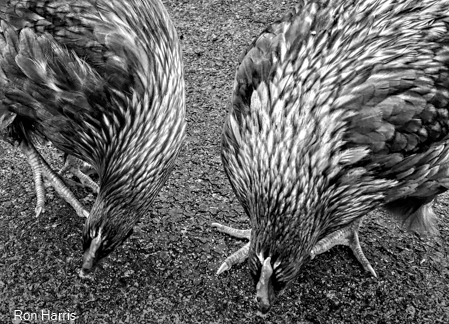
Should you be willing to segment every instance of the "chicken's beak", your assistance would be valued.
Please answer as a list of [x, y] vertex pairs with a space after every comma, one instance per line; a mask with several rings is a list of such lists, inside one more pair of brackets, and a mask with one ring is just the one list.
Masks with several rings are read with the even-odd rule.
[[257, 300], [259, 310], [264, 314], [265, 314], [270, 310], [271, 306], [271, 302], [273, 298], [273, 290], [271, 282], [271, 278], [273, 271], [271, 264], [271, 257], [264, 260], [259, 281], [256, 287], [257, 291], [256, 296], [256, 302]]
[[101, 235], [97, 235], [91, 242], [91, 243], [88, 249], [84, 252], [83, 259], [83, 263], [82, 268], [80, 272], [80, 276], [83, 277], [88, 275], [94, 268], [98, 261], [98, 250], [101, 244]]

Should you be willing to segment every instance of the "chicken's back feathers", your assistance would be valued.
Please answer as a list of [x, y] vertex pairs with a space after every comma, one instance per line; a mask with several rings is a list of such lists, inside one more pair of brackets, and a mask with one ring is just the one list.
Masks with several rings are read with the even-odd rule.
[[[449, 49], [449, 1], [388, 0], [344, 1], [331, 0], [327, 1], [302, 1], [294, 13], [264, 30], [245, 52], [236, 73], [232, 108], [225, 122], [222, 140], [222, 156], [224, 167], [235, 192], [251, 219], [252, 230], [250, 263], [261, 265], [254, 256], [271, 257], [281, 263], [277, 271], [278, 278], [289, 278], [307, 257], [308, 253], [317, 240], [365, 215], [376, 207], [383, 206], [397, 213], [411, 228], [415, 224], [421, 230], [433, 230], [433, 221], [419, 209], [449, 187], [449, 142], [447, 138], [449, 130]], [[284, 266], [290, 262], [296, 266]]]

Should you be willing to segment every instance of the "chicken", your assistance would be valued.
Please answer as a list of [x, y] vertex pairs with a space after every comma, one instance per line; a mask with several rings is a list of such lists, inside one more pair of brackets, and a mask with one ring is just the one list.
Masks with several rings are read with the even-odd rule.
[[[97, 262], [108, 255], [128, 237], [137, 221], [148, 212], [152, 202], [172, 170], [185, 134], [185, 96], [181, 48], [175, 28], [163, 4], [158, 0], [67, 1], [55, 0], [46, 1], [4, 0], [0, 2], [0, 129], [19, 141], [32, 166], [37, 188], [41, 188], [40, 180], [43, 173], [62, 194], [71, 193], [55, 172], [51, 170], [34, 148], [35, 140], [50, 140], [56, 148], [91, 165], [99, 178], [98, 195], [86, 221], [83, 236], [84, 257], [81, 274], [85, 275], [92, 270]], [[75, 197], [69, 197], [71, 202], [78, 203]]]
[[375, 209], [383, 207], [410, 230], [435, 234], [438, 219], [432, 209], [432, 201], [449, 187], [449, 1], [411, 0], [314, 1], [301, 1], [294, 12], [265, 29], [244, 53], [236, 74], [231, 110], [225, 121], [222, 138], [222, 159], [225, 171], [236, 195], [250, 219], [251, 230], [240, 231], [218, 224], [212, 224], [224, 233], [249, 238], [249, 243], [226, 260], [218, 272], [229, 269], [233, 264], [248, 259], [248, 265], [255, 283], [258, 307], [264, 314], [270, 309], [277, 295], [297, 277], [303, 265], [316, 255], [325, 251], [335, 244], [348, 244], [365, 268], [376, 275], [360, 247], [357, 231], [363, 217]]

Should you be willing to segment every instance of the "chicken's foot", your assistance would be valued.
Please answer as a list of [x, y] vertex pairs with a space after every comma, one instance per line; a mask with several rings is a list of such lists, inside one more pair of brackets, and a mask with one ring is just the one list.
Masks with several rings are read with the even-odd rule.
[[[250, 243], [249, 241], [247, 244], [231, 255], [222, 263], [217, 272], [217, 276], [218, 275], [230, 269], [235, 264], [241, 263], [247, 259]], [[219, 231], [226, 234], [239, 238], [244, 238], [250, 240], [251, 234], [251, 230], [240, 230], [216, 223], [212, 223], [211, 226], [216, 228]]]
[[359, 261], [366, 271], [370, 272], [374, 277], [378, 277], [375, 271], [368, 260], [365, 256], [361, 247], [358, 234], [358, 230], [363, 219], [359, 219], [351, 224], [347, 227], [343, 229], [337, 231], [331, 234], [318, 242], [314, 247], [311, 252], [311, 256], [312, 260], [316, 255], [323, 253], [327, 251], [336, 245], [345, 245], [350, 247], [358, 261]]
[[[345, 245], [350, 247], [358, 261], [361, 263], [365, 270], [370, 272], [376, 278], [377, 274], [364, 254], [359, 242], [358, 231], [361, 223], [361, 219], [354, 222], [346, 228], [335, 232], [318, 242], [311, 251], [312, 260], [317, 255], [327, 251], [336, 245]], [[249, 242], [227, 258], [218, 269], [217, 274], [218, 275], [230, 269], [234, 265], [243, 262], [248, 257], [248, 253], [250, 244]], [[212, 223], [211, 225], [221, 232], [238, 238], [243, 238], [250, 239], [251, 235], [251, 230], [241, 230], [233, 228], [216, 223]]]
[[[69, 155], [66, 160], [64, 165], [59, 172], [60, 175], [62, 175], [66, 172], [69, 171], [80, 179], [82, 187], [88, 187], [94, 191], [92, 192], [98, 193], [99, 189], [98, 185], [87, 175], [83, 172], [81, 170], [87, 163], [73, 156]], [[79, 184], [73, 181], [74, 184], [78, 185]]]
[[79, 202], [71, 191], [59, 177], [57, 173], [53, 171], [46, 161], [42, 157], [32, 144], [28, 144], [22, 141], [21, 149], [27, 158], [32, 170], [36, 193], [37, 200], [36, 209], [35, 207], [36, 216], [38, 216], [44, 211], [45, 199], [45, 190], [42, 176], [44, 176], [51, 184], [61, 197], [67, 201], [75, 210], [80, 217], [88, 217], [89, 214]]

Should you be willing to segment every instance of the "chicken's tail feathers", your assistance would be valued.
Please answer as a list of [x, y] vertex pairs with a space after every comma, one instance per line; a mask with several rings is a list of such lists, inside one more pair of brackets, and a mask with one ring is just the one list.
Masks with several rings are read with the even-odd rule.
[[[99, 102], [104, 99], [99, 97], [105, 91], [98, 91], [106, 86], [104, 80], [88, 64], [67, 48], [58, 44], [51, 34], [45, 33], [39, 34], [29, 27], [18, 30], [2, 19], [0, 29], [0, 131], [7, 129], [9, 136], [18, 140], [25, 140], [33, 142], [41, 139], [43, 129], [48, 133], [48, 129], [59, 128], [68, 128], [67, 121], [71, 119], [82, 118], [93, 109], [92, 101]], [[8, 127], [13, 120], [12, 126]]]
[[410, 231], [423, 235], [438, 235], [439, 233], [437, 226], [438, 217], [432, 209], [433, 198], [423, 199], [412, 197], [406, 198], [391, 202], [385, 205], [386, 210], [399, 220], [404, 228]]
[[68, 49], [58, 44], [49, 33], [37, 34], [30, 28], [25, 28], [18, 31], [2, 20], [1, 24], [0, 41], [4, 43], [5, 47], [0, 55], [0, 81], [3, 85], [0, 95], [1, 102], [13, 112], [20, 116], [33, 120], [46, 120], [53, 116], [61, 115], [60, 109], [64, 110], [63, 114], [77, 114], [82, 110], [90, 110], [91, 108], [87, 99], [91, 93], [101, 93], [98, 88], [104, 86], [104, 80], [86, 63]]
[[5, 94], [9, 83], [7, 75], [13, 74], [13, 75], [17, 74], [19, 70], [15, 63], [15, 56], [17, 55], [18, 45], [19, 42], [17, 33], [14, 28], [4, 21], [0, 21], [0, 138], [9, 141], [9, 132], [8, 125], [9, 127], [18, 115], [10, 110], [10, 105], [7, 104]]
[[69, 92], [78, 92], [82, 93], [101, 83], [101, 77], [85, 61], [81, 60], [78, 56], [56, 42], [51, 35], [47, 34], [38, 35], [29, 28], [21, 29], [19, 45], [19, 52], [16, 58], [16, 63], [27, 77], [31, 81], [42, 88], [46, 88], [55, 94], [61, 94]]
[[12, 123], [17, 115], [14, 113], [9, 111], [5, 105], [0, 104], [0, 134]]

